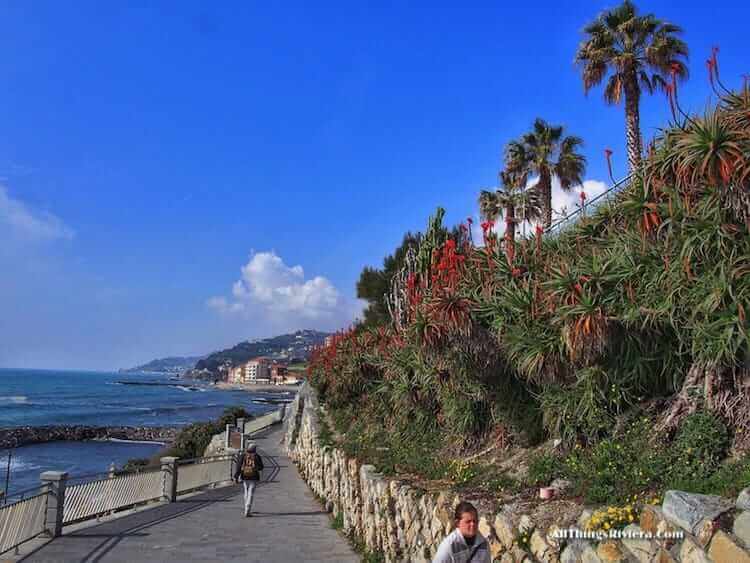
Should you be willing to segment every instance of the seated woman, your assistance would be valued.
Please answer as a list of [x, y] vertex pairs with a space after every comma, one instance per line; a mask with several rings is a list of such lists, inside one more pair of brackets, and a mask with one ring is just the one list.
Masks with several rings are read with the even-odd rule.
[[455, 529], [441, 543], [432, 563], [491, 563], [488, 541], [478, 531], [478, 514], [476, 509], [470, 502], [462, 502], [455, 508]]

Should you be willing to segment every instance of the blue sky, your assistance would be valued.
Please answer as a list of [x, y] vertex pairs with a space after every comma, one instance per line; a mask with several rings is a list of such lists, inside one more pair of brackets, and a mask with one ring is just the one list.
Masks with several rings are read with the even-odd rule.
[[[243, 340], [300, 328], [332, 329], [350, 321], [356, 313], [355, 284], [363, 265], [379, 265], [407, 230], [421, 230], [436, 205], [446, 206], [449, 224], [475, 214], [479, 189], [494, 185], [502, 147], [540, 116], [585, 138], [590, 186], [607, 179], [603, 148], [612, 147], [617, 177], [625, 171], [623, 108], [605, 106], [598, 88], [585, 97], [573, 59], [582, 26], [611, 2], [464, 3], [402, 2], [244, 2], [216, 4], [207, 2], [9, 2], [0, 9], [0, 353], [0, 366], [108, 369], [128, 366], [157, 356], [199, 354]], [[737, 86], [748, 67], [745, 23], [750, 20], [750, 4], [739, 2], [638, 2], [640, 9], [682, 25], [691, 51], [691, 78], [680, 91], [684, 106], [700, 111], [710, 101], [704, 63], [712, 45], [718, 44], [724, 81]], [[642, 102], [642, 129], [646, 138], [667, 121], [669, 111], [662, 94]]]

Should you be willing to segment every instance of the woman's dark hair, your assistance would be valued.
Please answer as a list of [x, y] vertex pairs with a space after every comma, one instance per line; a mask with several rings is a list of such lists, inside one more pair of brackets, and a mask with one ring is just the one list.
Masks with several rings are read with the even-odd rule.
[[458, 504], [455, 509], [454, 517], [456, 522], [460, 521], [464, 513], [472, 513], [476, 519], [478, 515], [477, 509], [469, 502], [463, 501]]

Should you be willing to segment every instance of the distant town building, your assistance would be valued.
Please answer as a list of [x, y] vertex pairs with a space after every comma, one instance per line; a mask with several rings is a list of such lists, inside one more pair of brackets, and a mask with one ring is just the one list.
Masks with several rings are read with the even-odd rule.
[[267, 383], [271, 382], [271, 369], [272, 363], [270, 359], [265, 357], [257, 357], [243, 364], [236, 366], [229, 371], [228, 382], [237, 384], [258, 383]]
[[274, 362], [271, 367], [270, 374], [271, 383], [279, 385], [285, 383], [288, 373], [288, 367], [284, 364]]
[[227, 379], [229, 383], [238, 384], [243, 382], [244, 364], [234, 367], [229, 370], [228, 379]]
[[249, 361], [245, 364], [244, 383], [269, 383], [271, 379], [271, 359], [264, 357], [259, 357]]
[[332, 345], [333, 341], [333, 336], [331, 335], [324, 338], [324, 344], [326, 347]]

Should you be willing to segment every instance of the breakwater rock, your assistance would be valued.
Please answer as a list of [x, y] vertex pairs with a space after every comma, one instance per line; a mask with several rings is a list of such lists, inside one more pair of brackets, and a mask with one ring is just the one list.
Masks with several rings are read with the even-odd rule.
[[135, 427], [123, 426], [105, 427], [70, 425], [62, 425], [58, 426], [28, 426], [0, 429], [0, 449], [16, 447], [33, 444], [57, 441], [107, 440], [112, 439], [142, 441], [149, 441], [171, 443], [175, 438], [180, 429], [169, 427]]

